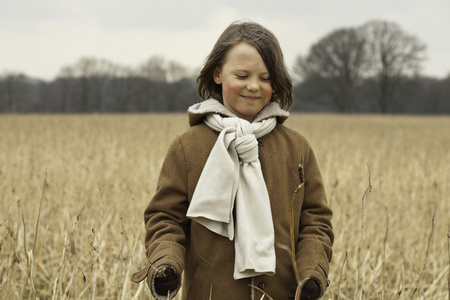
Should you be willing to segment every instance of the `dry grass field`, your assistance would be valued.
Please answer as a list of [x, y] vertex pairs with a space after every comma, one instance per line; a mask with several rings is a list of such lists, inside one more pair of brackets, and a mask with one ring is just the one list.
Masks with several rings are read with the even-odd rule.
[[[134, 284], [129, 279], [131, 274], [144, 264], [143, 229], [142, 213], [155, 189], [160, 166], [168, 146], [175, 136], [188, 127], [185, 114], [165, 115], [0, 115], [0, 299], [148, 299], [150, 294], [144, 284]], [[370, 116], [305, 115], [293, 114], [286, 124], [304, 134], [313, 146], [322, 171], [330, 204], [334, 212], [333, 222], [336, 237], [330, 275], [331, 284], [323, 299], [449, 299], [450, 169], [450, 117]]]

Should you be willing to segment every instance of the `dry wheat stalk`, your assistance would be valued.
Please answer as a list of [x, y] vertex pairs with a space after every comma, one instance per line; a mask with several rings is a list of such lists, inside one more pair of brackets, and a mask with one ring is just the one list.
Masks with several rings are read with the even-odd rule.
[[414, 299], [415, 294], [418, 290], [420, 287], [421, 281], [424, 271], [425, 270], [430, 246], [435, 224], [435, 213], [433, 213], [432, 220], [432, 224], [428, 241], [426, 251], [424, 260], [423, 264], [422, 269], [417, 280], [416, 286], [413, 291], [412, 296]]
[[[269, 300], [273, 300], [273, 298], [272, 298], [266, 293], [265, 292], [265, 291], [256, 286], [249, 284], [250, 288], [251, 286], [252, 288], [257, 290], [263, 294], [262, 298], [260, 300], [264, 299], [266, 296], [268, 299]], [[209, 299], [211, 300], [211, 298]]]
[[[40, 216], [41, 212], [42, 202], [44, 198], [47, 184], [47, 174], [45, 174], [44, 182], [43, 184], [41, 197], [40, 199], [38, 213], [35, 228], [35, 232], [33, 245], [32, 250], [31, 250], [27, 253], [28, 269], [25, 281], [20, 295], [20, 299], [23, 299], [24, 293], [28, 280], [30, 277], [33, 265], [32, 263], [32, 259], [34, 251], [35, 251], [40, 221]], [[34, 286], [32, 280], [31, 281], [32, 290], [34, 290]], [[25, 222], [24, 225], [25, 227]], [[26, 244], [25, 242], [24, 245]]]
[[447, 235], [447, 241], [448, 249], [447, 247], [448, 257], [448, 266], [449, 270], [448, 275], [448, 284], [447, 282], [448, 296], [449, 300], [450, 300], [450, 225], [448, 225], [449, 229]]
[[386, 275], [386, 246], [388, 237], [389, 227], [389, 215], [387, 207], [385, 207], [386, 217], [386, 229], [383, 242], [382, 257], [382, 275], [381, 273], [382, 281], [382, 288], [383, 288], [381, 296], [382, 299], [385, 299], [386, 291], [386, 279], [385, 281]]
[[339, 300], [340, 294], [340, 290], [342, 275], [343, 270], [348, 257], [347, 251], [345, 251], [345, 256], [340, 269], [338, 284], [337, 291], [337, 300]]
[[355, 293], [355, 299], [358, 298], [358, 294], [360, 299], [362, 299], [364, 295], [364, 291], [362, 279], [361, 268], [362, 263], [361, 260], [361, 253], [364, 248], [364, 207], [366, 195], [372, 191], [371, 177], [369, 164], [367, 162], [368, 174], [368, 186], [365, 191], [362, 197], [361, 202], [361, 216], [360, 243], [358, 247], [357, 261], [358, 261], [357, 275], [357, 279]]

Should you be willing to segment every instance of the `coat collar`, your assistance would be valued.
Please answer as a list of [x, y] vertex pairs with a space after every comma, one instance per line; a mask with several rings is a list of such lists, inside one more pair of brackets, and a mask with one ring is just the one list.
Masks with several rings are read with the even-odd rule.
[[[190, 126], [193, 126], [203, 122], [203, 118], [210, 113], [216, 113], [222, 115], [226, 117], [237, 117], [218, 101], [214, 99], [209, 99], [193, 105], [188, 109], [189, 122]], [[272, 117], [276, 117], [278, 123], [283, 123], [289, 116], [289, 112], [285, 111], [280, 108], [278, 103], [274, 102], [269, 102], [258, 114], [253, 122], [257, 122]]]

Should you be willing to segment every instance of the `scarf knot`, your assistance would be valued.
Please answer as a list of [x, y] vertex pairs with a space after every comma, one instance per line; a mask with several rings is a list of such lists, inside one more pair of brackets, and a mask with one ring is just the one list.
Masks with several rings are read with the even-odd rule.
[[245, 136], [238, 138], [236, 138], [235, 145], [237, 153], [241, 161], [245, 163], [255, 162], [258, 158], [258, 143], [256, 137], [252, 134], [250, 135]]
[[254, 128], [251, 123], [243, 119], [235, 118], [224, 118], [224, 126], [236, 128], [236, 135], [234, 143], [235, 148], [238, 155], [241, 161], [245, 163], [249, 163], [258, 160], [258, 144], [257, 139], [254, 133]]

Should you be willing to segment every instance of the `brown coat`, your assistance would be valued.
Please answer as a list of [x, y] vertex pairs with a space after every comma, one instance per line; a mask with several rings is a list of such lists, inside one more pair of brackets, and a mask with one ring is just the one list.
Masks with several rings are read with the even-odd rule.
[[218, 135], [201, 121], [201, 117], [190, 115], [191, 128], [175, 140], [170, 147], [162, 167], [156, 193], [145, 211], [146, 236], [145, 243], [147, 251], [148, 264], [143, 270], [133, 275], [132, 280], [136, 282], [143, 280], [147, 276], [152, 279], [155, 267], [165, 264], [174, 266], [180, 273], [184, 271], [182, 299], [208, 299], [212, 290], [212, 300], [231, 299], [259, 299], [263, 296], [259, 290], [250, 288], [250, 284], [260, 288], [275, 300], [286, 300], [290, 294], [290, 289], [296, 282], [290, 253], [290, 209], [292, 196], [300, 181], [298, 167], [301, 162], [304, 167], [304, 185], [296, 196], [294, 214], [295, 218], [296, 254], [298, 269], [301, 279], [312, 277], [317, 278], [325, 289], [327, 282], [327, 276], [332, 254], [333, 233], [331, 222], [332, 213], [327, 204], [322, 178], [312, 149], [303, 136], [281, 124], [284, 120], [279, 117], [279, 122], [272, 132], [261, 138], [262, 143], [259, 147], [259, 158], [270, 198], [275, 233], [276, 263], [276, 274], [272, 276], [259, 276], [252, 279], [233, 280], [234, 256], [234, 242], [214, 233], [186, 217], [186, 211], [205, 163]]

